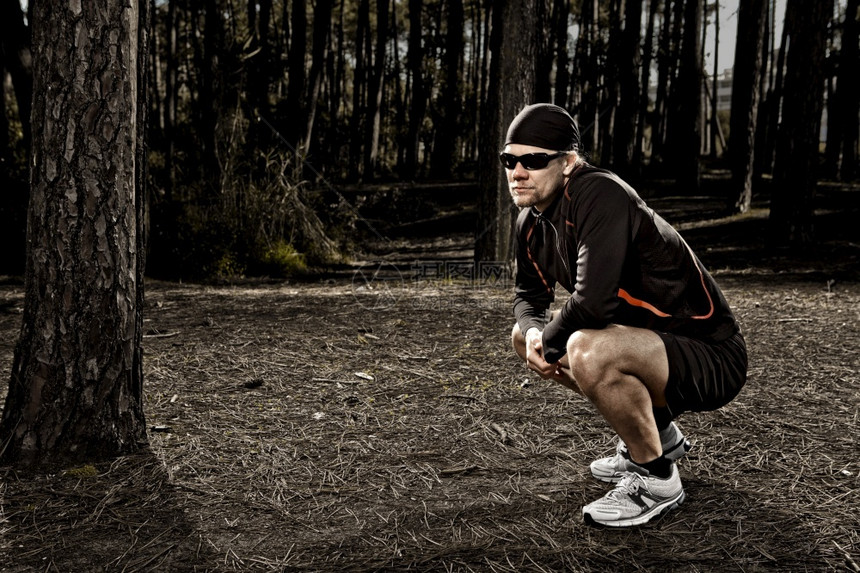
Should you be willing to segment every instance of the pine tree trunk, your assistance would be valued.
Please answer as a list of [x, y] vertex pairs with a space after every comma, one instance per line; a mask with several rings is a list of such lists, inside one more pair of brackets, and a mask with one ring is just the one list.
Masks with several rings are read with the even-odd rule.
[[643, 161], [643, 151], [645, 132], [645, 127], [648, 122], [648, 109], [650, 98], [649, 91], [651, 72], [651, 65], [654, 51], [653, 40], [656, 14], [659, 6], [659, 0], [649, 0], [649, 10], [645, 33], [640, 84], [639, 107], [637, 115], [636, 132], [633, 149], [632, 165], [636, 170], [641, 170]]
[[198, 100], [200, 107], [200, 124], [198, 128], [201, 135], [202, 152], [203, 156], [201, 178], [213, 185], [220, 185], [221, 175], [221, 167], [218, 156], [218, 143], [217, 130], [220, 113], [223, 85], [223, 70], [224, 60], [222, 53], [224, 46], [224, 34], [221, 14], [216, 0], [203, 0], [205, 14], [203, 36], [203, 63], [201, 71], [201, 84], [199, 88]]
[[775, 153], [784, 89], [784, 77], [785, 65], [788, 43], [788, 34], [792, 26], [793, 11], [786, 10], [780, 47], [775, 66], [776, 70], [774, 79], [766, 100], [764, 108], [767, 112], [763, 126], [764, 133], [762, 138], [763, 150], [757, 157], [761, 156], [761, 164], [755, 169], [759, 173], [773, 173]]
[[[658, 81], [652, 125], [652, 161], [662, 162], [667, 140], [669, 105], [670, 94], [675, 87], [671, 85], [677, 68], [677, 47], [676, 38], [680, 33], [680, 18], [676, 10], [674, 10], [672, 0], [665, 0], [659, 44], [658, 55]], [[674, 0], [674, 6], [681, 6], [684, 0]]]
[[446, 46], [443, 66], [444, 76], [438, 108], [439, 113], [434, 141], [433, 154], [431, 161], [431, 177], [443, 177], [451, 172], [452, 166], [456, 165], [456, 144], [461, 106], [460, 98], [460, 65], [464, 49], [464, 14], [462, 0], [450, 0], [448, 3]]
[[169, 203], [172, 199], [175, 186], [175, 129], [177, 118], [176, 110], [177, 100], [178, 61], [177, 57], [178, 41], [178, 28], [177, 1], [168, 3], [167, 30], [168, 39], [167, 48], [165, 99], [165, 171], [167, 176], [165, 184], [165, 200]]
[[553, 18], [555, 25], [555, 37], [556, 77], [554, 101], [556, 105], [563, 107], [567, 106], [568, 91], [570, 83], [570, 77], [568, 49], [568, 18], [570, 14], [569, 0], [554, 0]]
[[728, 204], [731, 213], [744, 213], [751, 207], [756, 130], [759, 102], [760, 86], [762, 78], [762, 49], [767, 18], [767, 0], [751, 0], [740, 5], [738, 17], [737, 40], [733, 72], [730, 139], [728, 152], [732, 173], [731, 193]]
[[700, 58], [702, 9], [702, 0], [685, 0], [684, 21], [684, 33], [682, 43], [681, 62], [677, 80], [678, 88], [676, 92], [676, 112], [677, 120], [670, 134], [674, 144], [674, 156], [677, 168], [676, 184], [681, 192], [687, 195], [698, 195], [701, 175], [700, 160], [701, 134], [700, 128], [702, 77], [702, 63]]
[[304, 148], [309, 150], [311, 146], [314, 125], [319, 98], [322, 85], [324, 67], [328, 54], [329, 39], [331, 32], [331, 21], [333, 6], [333, 0], [318, 0], [314, 12], [314, 20], [312, 52], [312, 60], [310, 76], [310, 87], [307, 105], [307, 120], [304, 135]]
[[[385, 83], [386, 47], [389, 29], [389, 0], [377, 0], [377, 17], [375, 58], [368, 89], [366, 139], [364, 150], [364, 171], [365, 181], [372, 180], [375, 176], [379, 155], [379, 145], [382, 116], [382, 102]], [[368, 49], [368, 58], [371, 53]]]
[[349, 132], [350, 144], [349, 179], [356, 180], [360, 177], [362, 164], [362, 146], [365, 139], [363, 130], [367, 128], [364, 119], [366, 111], [367, 73], [367, 59], [370, 55], [365, 55], [365, 38], [370, 36], [369, 0], [359, 0], [357, 15], [355, 43], [355, 52], [352, 101], [353, 101]]
[[[629, 177], [635, 175], [634, 171], [636, 167], [632, 164], [635, 140], [640, 89], [638, 76], [641, 61], [640, 52], [641, 32], [642, 0], [626, 0], [624, 15], [624, 28], [621, 44], [619, 67], [619, 86], [620, 90], [618, 112], [615, 124], [613, 163], [614, 167], [622, 176]], [[647, 92], [647, 84], [641, 88]]]
[[815, 191], [817, 180], [816, 171], [824, 89], [827, 29], [833, 10], [833, 0], [821, 0], [810, 5], [798, 2], [789, 2], [786, 9], [793, 12], [786, 17], [788, 45], [782, 116], [792, 120], [781, 122], [777, 139], [770, 218], [772, 237], [776, 244], [808, 244], [814, 240], [813, 218]]
[[[512, 257], [513, 224], [516, 212], [498, 156], [508, 125], [524, 106], [533, 102], [535, 90], [534, 60], [537, 49], [535, 0], [504, 0], [493, 4], [493, 19], [490, 43], [491, 55], [490, 82], [487, 101], [481, 118], [482, 130], [481, 151], [479, 159], [479, 201], [475, 248], [475, 261], [509, 261]], [[506, 41], [507, 34], [515, 34], [516, 42]], [[517, 78], [513, 82], [507, 78]]]
[[423, 67], [422, 28], [422, 0], [409, 0], [409, 33], [407, 59], [407, 65], [411, 81], [410, 99], [411, 107], [406, 142], [406, 150], [404, 171], [403, 175], [404, 179], [413, 179], [418, 171], [419, 159], [419, 140], [421, 128], [423, 124], [427, 101]]
[[305, 133], [306, 123], [305, 107], [306, 89], [306, 72], [305, 68], [307, 28], [306, 0], [292, 0], [291, 27], [292, 28], [288, 67], [288, 89], [285, 109], [283, 111], [283, 118], [286, 123], [286, 131], [285, 136], [290, 145], [299, 146]]
[[146, 443], [142, 385], [143, 220], [145, 161], [146, 66], [150, 0], [128, 3], [35, 3], [33, 13], [34, 49], [34, 136], [23, 325], [16, 349], [0, 433], [5, 461], [26, 463], [79, 462], [133, 452]]
[[841, 107], [839, 114], [844, 124], [844, 128], [842, 136], [842, 150], [839, 174], [842, 181], [852, 181], [857, 174], [858, 166], [858, 139], [860, 139], [860, 94], [860, 30], [860, 0], [848, 0], [845, 23], [843, 27], [839, 68], [838, 90], [844, 94], [840, 97]]

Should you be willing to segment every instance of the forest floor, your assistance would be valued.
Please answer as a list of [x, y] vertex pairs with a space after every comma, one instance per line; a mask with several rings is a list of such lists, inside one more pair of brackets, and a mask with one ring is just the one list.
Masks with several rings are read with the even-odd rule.
[[[687, 497], [682, 507], [642, 527], [617, 531], [584, 525], [580, 508], [609, 489], [589, 476], [588, 463], [615, 450], [613, 434], [587, 401], [526, 371], [510, 352], [511, 279], [489, 273], [483, 282], [470, 274], [470, 236], [457, 223], [469, 209], [439, 206], [429, 233], [418, 224], [384, 229], [385, 236], [360, 261], [319, 281], [249, 281], [219, 287], [149, 281], [145, 314], [145, 387], [150, 449], [137, 455], [35, 476], [0, 467], [0, 571], [822, 571], [860, 571], [860, 463], [857, 437], [860, 405], [860, 191], [835, 188], [821, 197], [819, 245], [804, 252], [773, 251], [763, 244], [764, 208], [730, 219], [713, 218], [710, 198], [651, 198], [649, 203], [679, 227], [720, 283], [746, 334], [750, 356], [749, 382], [738, 398], [717, 412], [683, 415], [678, 423], [694, 444], [679, 466]], [[21, 280], [0, 280], [0, 375], [8, 379], [24, 299]]]

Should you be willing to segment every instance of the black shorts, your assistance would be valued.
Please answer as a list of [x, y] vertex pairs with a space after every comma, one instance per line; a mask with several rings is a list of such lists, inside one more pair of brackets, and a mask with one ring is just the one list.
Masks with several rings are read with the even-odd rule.
[[709, 343], [687, 337], [660, 332], [656, 332], [664, 341], [669, 363], [669, 376], [665, 392], [668, 408], [674, 418], [685, 411], [708, 411], [717, 409], [725, 405], [737, 396], [747, 379], [747, 353], [743, 335], [739, 332], [720, 343]]

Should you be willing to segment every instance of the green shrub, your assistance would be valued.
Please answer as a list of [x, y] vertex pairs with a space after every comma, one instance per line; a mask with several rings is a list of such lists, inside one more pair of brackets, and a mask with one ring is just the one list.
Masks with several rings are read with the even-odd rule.
[[308, 268], [305, 255], [299, 252], [290, 244], [280, 239], [273, 244], [263, 249], [258, 263], [260, 273], [275, 277], [288, 277], [307, 272]]

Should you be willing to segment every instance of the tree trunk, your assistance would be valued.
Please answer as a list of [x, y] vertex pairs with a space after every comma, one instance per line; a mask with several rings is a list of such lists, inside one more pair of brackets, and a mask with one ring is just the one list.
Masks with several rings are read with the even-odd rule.
[[624, 6], [627, 0], [612, 0], [609, 4], [609, 40], [606, 50], [606, 65], [602, 66], [603, 84], [603, 89], [599, 92], [602, 97], [599, 107], [601, 117], [599, 134], [600, 140], [599, 154], [600, 162], [615, 168], [614, 145], [616, 132], [615, 123], [618, 113], [618, 104], [620, 93], [620, 76], [623, 72], [624, 65], [622, 61], [622, 57], [624, 31], [622, 23]]
[[298, 147], [305, 133], [306, 123], [305, 107], [306, 87], [306, 72], [305, 67], [307, 32], [306, 0], [293, 0], [291, 15], [291, 32], [288, 68], [288, 88], [286, 104], [282, 115], [286, 125], [285, 136], [289, 144]]
[[677, 170], [676, 183], [680, 191], [686, 195], [698, 195], [701, 175], [700, 160], [701, 134], [700, 128], [702, 77], [702, 63], [700, 57], [700, 38], [702, 14], [702, 0], [685, 0], [684, 21], [684, 30], [681, 53], [681, 62], [677, 80], [678, 88], [676, 92], [676, 112], [677, 120], [670, 134], [674, 142], [674, 154]]
[[761, 164], [755, 169], [759, 172], [773, 173], [776, 143], [780, 121], [784, 86], [785, 63], [788, 45], [788, 32], [792, 26], [791, 21], [794, 16], [794, 11], [786, 10], [784, 21], [782, 38], [776, 65], [775, 77], [764, 107], [767, 113], [762, 126], [764, 133], [756, 138], [762, 137], [763, 149], [762, 153], [756, 155], [761, 157]]
[[255, 119], [261, 114], [266, 117], [269, 115], [268, 100], [271, 79], [273, 75], [271, 68], [269, 29], [272, 10], [272, 0], [249, 0], [247, 8], [250, 38], [249, 43], [249, 49], [252, 55], [247, 59], [248, 73], [248, 84], [246, 89], [247, 99], [250, 110], [247, 144], [251, 149], [259, 145], [258, 123]]
[[367, 72], [367, 64], [365, 52], [365, 38], [370, 36], [369, 0], [359, 0], [357, 11], [354, 70], [353, 78], [352, 111], [349, 130], [350, 146], [349, 180], [357, 180], [360, 176], [360, 169], [362, 165], [362, 145], [365, 139], [363, 131], [366, 127], [364, 119], [366, 110]]
[[217, 0], [203, 0], [205, 10], [203, 37], [203, 63], [201, 71], [201, 84], [198, 96], [201, 123], [198, 127], [201, 138], [202, 153], [203, 157], [201, 178], [214, 185], [220, 185], [221, 171], [217, 148], [218, 144], [217, 129], [220, 116], [223, 91], [223, 72], [224, 58], [222, 52], [224, 45], [224, 30]]
[[[534, 0], [504, 0], [493, 4], [491, 43], [490, 83], [486, 105], [481, 116], [482, 134], [479, 162], [479, 202], [475, 249], [475, 261], [510, 261], [512, 257], [513, 224], [516, 212], [498, 156], [508, 125], [522, 108], [533, 101], [535, 90], [534, 58], [537, 50], [537, 21]], [[516, 42], [504, 40], [512, 35], [517, 38]]]
[[[4, 105], [0, 106], [2, 113], [0, 113], [0, 182], [2, 182], [4, 191], [8, 185], [7, 178], [12, 167], [11, 163], [13, 158], [11, 148], [11, 143], [9, 135], [9, 123], [6, 111], [6, 79], [7, 71], [5, 65], [5, 53], [0, 45], [0, 100]], [[0, 207], [0, 214], [4, 213], [2, 207]]]
[[333, 7], [333, 0], [318, 0], [315, 7], [314, 14], [313, 41], [311, 58], [310, 87], [307, 106], [307, 119], [304, 138], [304, 148], [309, 150], [311, 146], [314, 124], [322, 83], [324, 68], [328, 53], [329, 40], [331, 31], [331, 22]]
[[551, 102], [551, 81], [555, 40], [554, 36], [555, 28], [551, 23], [548, 4], [553, 0], [540, 0], [535, 3], [537, 21], [541, 27], [541, 32], [538, 36], [536, 55], [534, 63], [535, 69], [535, 89], [534, 102]]
[[772, 238], [776, 244], [807, 244], [813, 241], [813, 218], [815, 191], [817, 180], [816, 170], [823, 100], [827, 29], [833, 10], [833, 0], [821, 0], [814, 3], [788, 2], [786, 10], [792, 13], [786, 17], [788, 48], [782, 115], [792, 120], [781, 122], [777, 141], [770, 218]]
[[344, 145], [340, 124], [342, 120], [341, 102], [345, 87], [345, 55], [344, 20], [345, 2], [342, 0], [339, 4], [338, 14], [333, 35], [335, 42], [328, 59], [328, 65], [330, 69], [328, 75], [331, 79], [328, 113], [328, 122], [325, 139], [324, 150], [331, 157], [337, 157], [341, 156]]
[[419, 160], [419, 141], [421, 129], [423, 124], [427, 101], [423, 67], [422, 28], [422, 0], [409, 0], [409, 33], [407, 57], [407, 65], [411, 81], [410, 99], [411, 107], [406, 142], [406, 153], [403, 177], [408, 180], [414, 178], [418, 170]]
[[460, 63], [463, 57], [464, 45], [463, 35], [464, 31], [464, 14], [462, 0], [448, 0], [446, 48], [443, 64], [444, 76], [439, 104], [437, 107], [433, 155], [431, 159], [431, 176], [442, 177], [451, 173], [451, 169], [456, 163], [456, 139], [459, 132], [459, 116], [462, 105], [460, 99]]
[[[389, 0], [377, 0], [377, 18], [375, 58], [368, 89], [366, 139], [364, 153], [364, 172], [365, 180], [372, 180], [375, 176], [379, 155], [379, 145], [382, 116], [382, 101], [385, 81], [386, 48], [389, 30]], [[371, 53], [368, 49], [368, 58]]]
[[178, 65], [177, 53], [178, 45], [178, 26], [177, 1], [168, 2], [167, 31], [168, 36], [167, 49], [165, 97], [165, 170], [167, 179], [164, 185], [165, 193], [165, 200], [169, 203], [172, 199], [175, 186], [175, 170], [174, 166], [175, 150], [175, 141], [176, 135], [175, 130], [177, 118], [176, 110], [178, 97], [177, 93]]
[[[615, 123], [613, 165], [620, 175], [627, 177], [634, 176], [636, 167], [632, 162], [634, 153], [640, 87], [638, 83], [638, 75], [641, 59], [640, 55], [642, 0], [626, 0], [624, 15], [624, 30], [622, 34], [619, 67], [619, 83], [620, 93], [617, 117]], [[641, 89], [647, 93], [647, 85], [643, 85]]]
[[570, 77], [568, 49], [568, 18], [570, 14], [569, 0], [554, 0], [553, 19], [555, 26], [555, 39], [556, 75], [554, 101], [556, 105], [563, 107], [567, 106], [568, 91], [570, 83]]
[[581, 133], [584, 149], [594, 154], [599, 154], [600, 103], [599, 92], [599, 71], [597, 62], [598, 48], [597, 44], [598, 32], [598, 14], [599, 8], [597, 0], [584, 0], [581, 6], [580, 19], [580, 35], [577, 43], [574, 67], [577, 73], [578, 80], [575, 84], [571, 97], [571, 109], [575, 110], [581, 125]]
[[[667, 140], [669, 99], [671, 92], [674, 88], [672, 83], [677, 67], [677, 45], [676, 40], [680, 33], [680, 18], [673, 6], [672, 0], [665, 0], [659, 44], [658, 55], [658, 77], [656, 97], [652, 125], [652, 161], [662, 162]], [[680, 6], [683, 0], [674, 0], [674, 6]]]
[[717, 159], [717, 148], [718, 135], [720, 130], [718, 113], [719, 81], [719, 57], [720, 27], [719, 0], [714, 3], [714, 17], [715, 33], [714, 40], [712, 85], [710, 119], [710, 155], [712, 159]]
[[49, 2], [36, 2], [33, 12], [34, 50], [34, 132], [24, 313], [0, 430], [4, 461], [26, 463], [82, 462], [133, 452], [146, 443], [142, 385], [143, 222], [145, 159], [146, 69], [150, 0], [135, 2], [68, 5]]
[[841, 106], [839, 112], [840, 117], [844, 124], [842, 136], [842, 150], [839, 174], [843, 181], [853, 180], [857, 174], [858, 166], [858, 139], [860, 139], [860, 93], [860, 47], [857, 42], [860, 37], [860, 0], [848, 0], [845, 23], [843, 29], [839, 64], [838, 91], [842, 94], [839, 99]]
[[653, 43], [654, 26], [657, 10], [659, 6], [659, 0], [649, 0], [649, 11], [644, 40], [643, 57], [640, 82], [639, 107], [637, 115], [636, 130], [633, 149], [632, 164], [637, 170], [641, 170], [643, 162], [643, 152], [645, 128], [647, 122], [650, 97], [649, 93], [651, 65], [653, 57], [654, 48]]
[[744, 213], [751, 207], [756, 128], [759, 103], [760, 85], [762, 78], [762, 49], [767, 18], [767, 0], [751, 0], [740, 5], [738, 14], [737, 37], [733, 73], [730, 139], [728, 153], [732, 174], [731, 192], [728, 203], [729, 211], [733, 213]]

